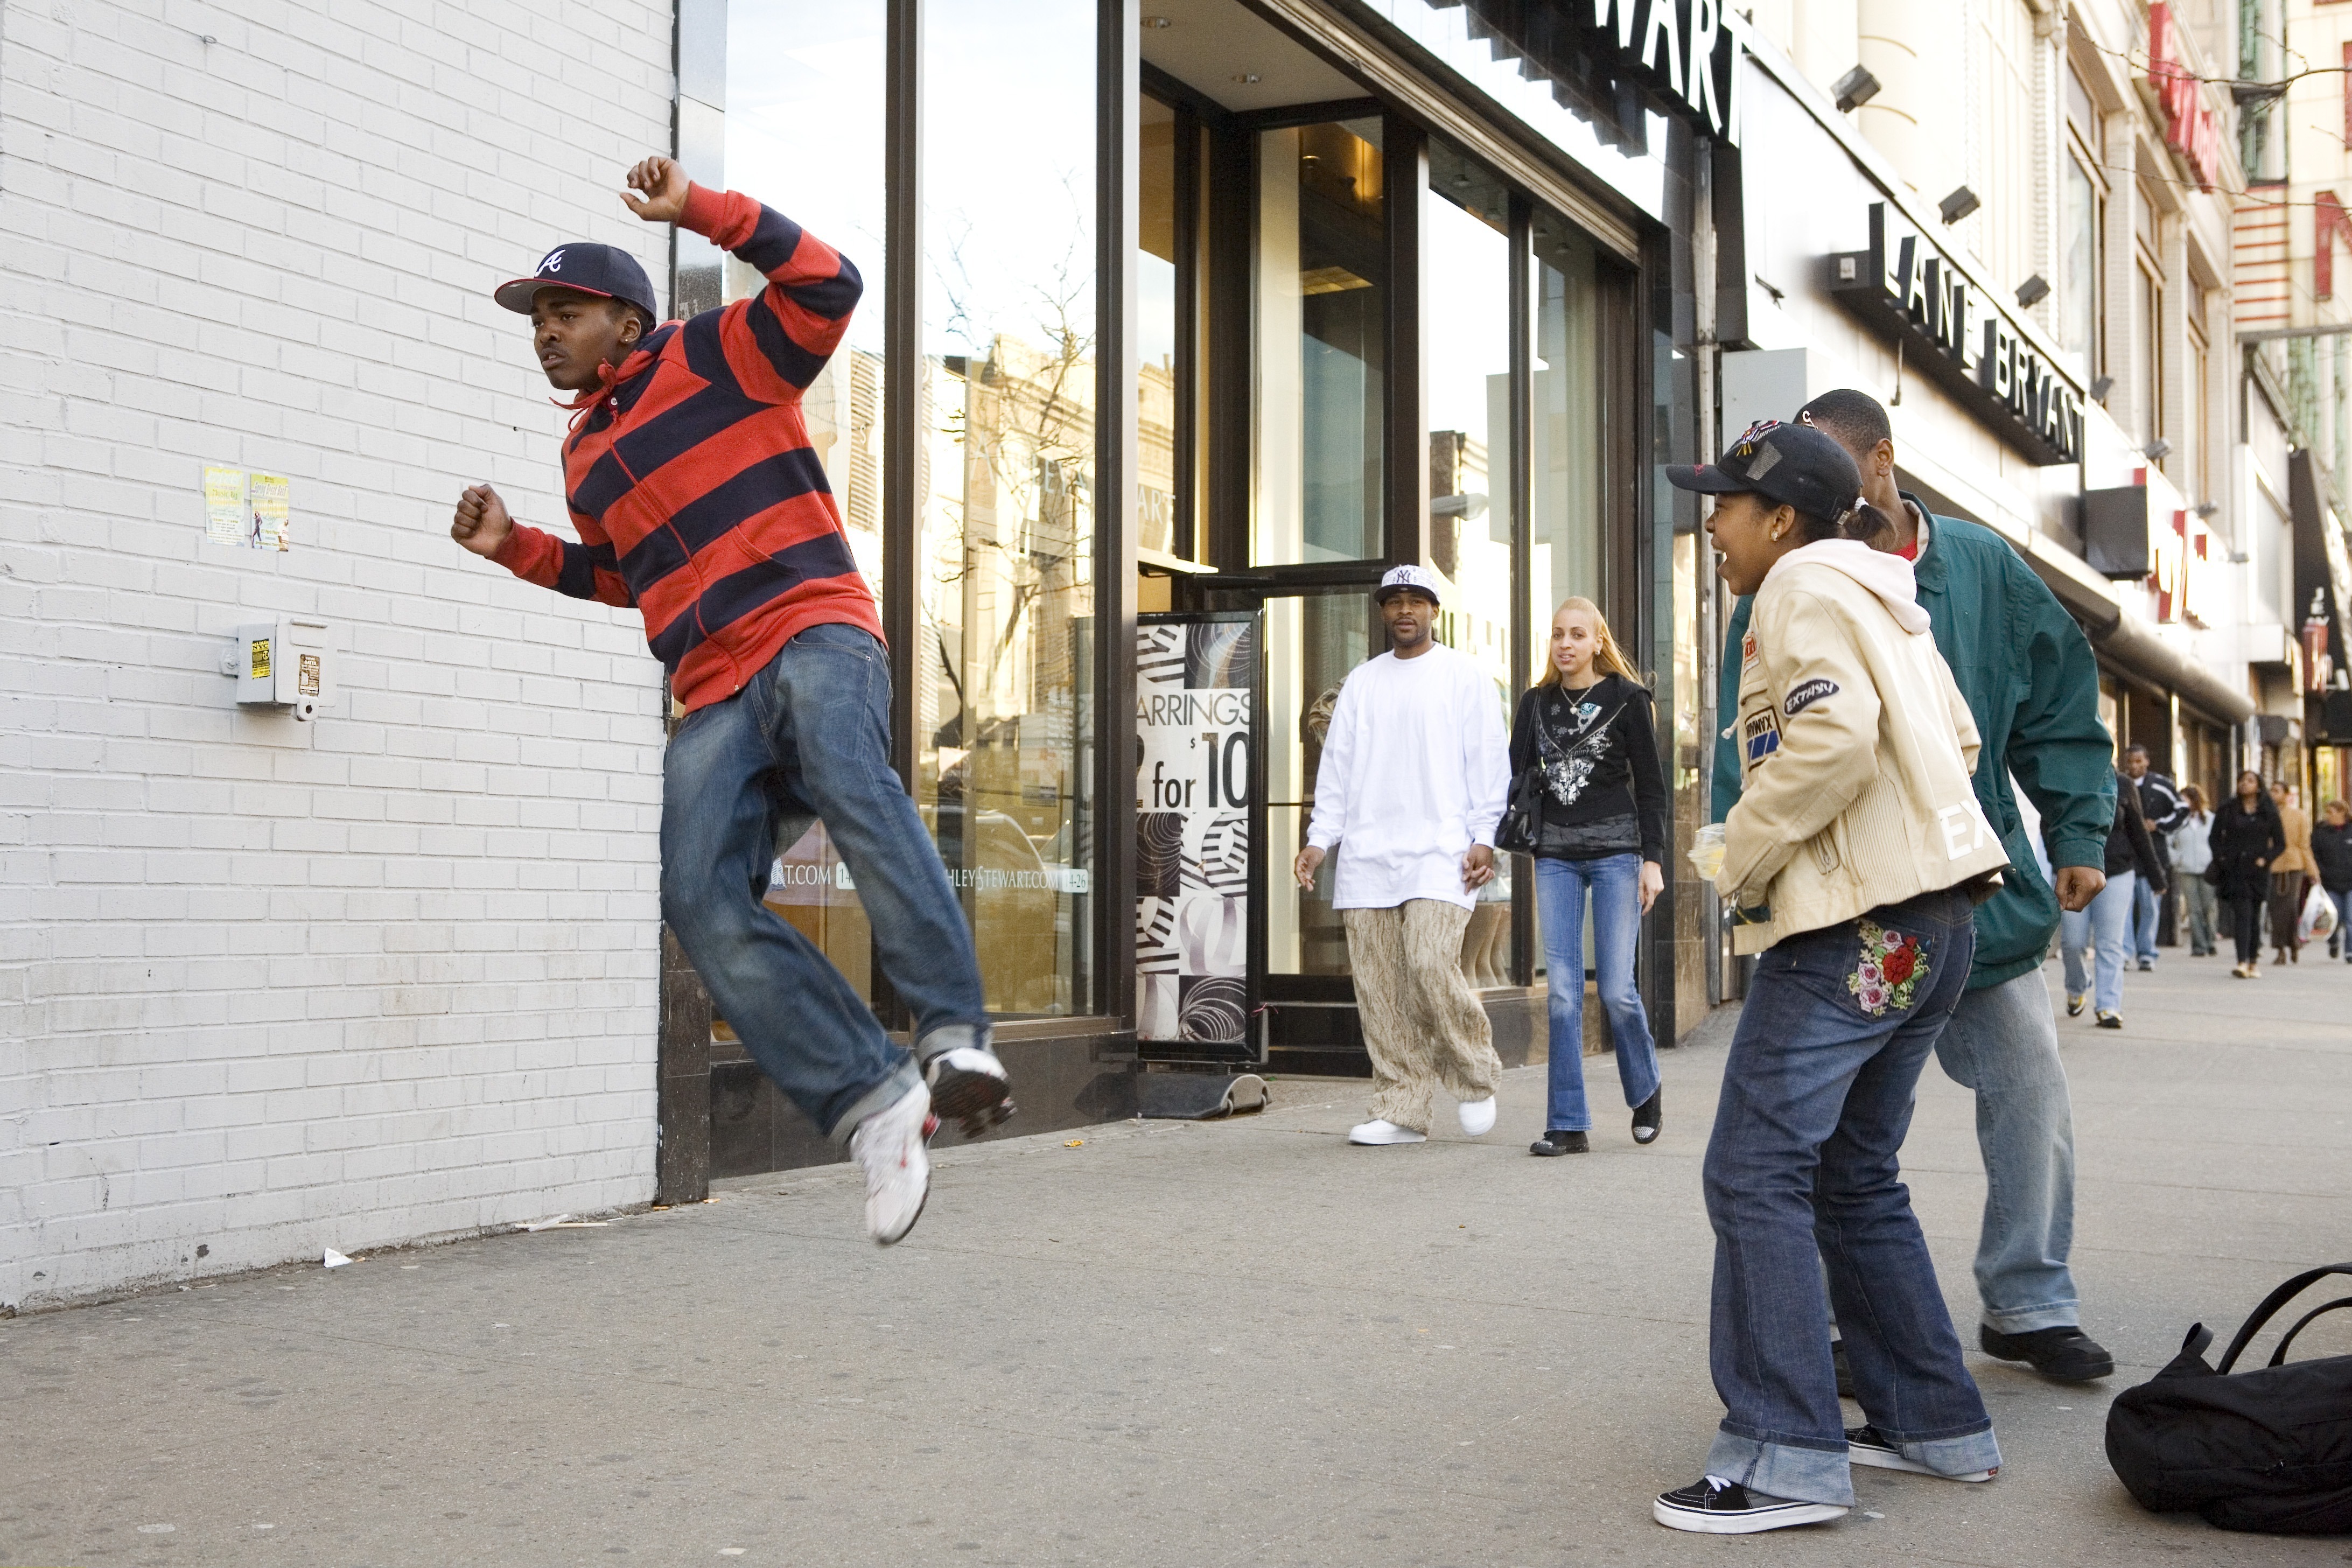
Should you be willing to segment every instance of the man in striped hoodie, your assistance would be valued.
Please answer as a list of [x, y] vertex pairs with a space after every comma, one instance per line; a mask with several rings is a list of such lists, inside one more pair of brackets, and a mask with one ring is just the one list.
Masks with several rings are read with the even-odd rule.
[[[887, 1246], [912, 1228], [929, 1191], [928, 1136], [945, 1114], [973, 1135], [1012, 1113], [1006, 1073], [992, 1051], [972, 941], [929, 834], [888, 759], [889, 678], [879, 620], [805, 428], [801, 398], [842, 339], [863, 283], [846, 258], [751, 197], [693, 185], [675, 162], [656, 155], [632, 168], [624, 198], [645, 221], [679, 224], [729, 250], [770, 279], [757, 297], [659, 327], [645, 270], [625, 250], [584, 242], [562, 245], [494, 294], [499, 305], [532, 318], [534, 352], [551, 385], [577, 394], [563, 454], [566, 497], [577, 543], [514, 522], [488, 485], [464, 491], [451, 531], [461, 546], [545, 587], [638, 610], [684, 714], [665, 756], [661, 910], [723, 1016], [779, 1089], [831, 1137], [845, 1140], [866, 1176], [868, 1231]], [[814, 945], [761, 903], [774, 856], [803, 833], [820, 819], [856, 879], [884, 971], [914, 1016], [912, 1055], [892, 1044], [864, 1001]]]

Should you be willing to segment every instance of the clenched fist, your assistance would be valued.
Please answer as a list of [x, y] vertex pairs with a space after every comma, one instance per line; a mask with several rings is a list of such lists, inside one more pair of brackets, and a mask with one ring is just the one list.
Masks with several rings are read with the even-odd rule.
[[512, 521], [501, 499], [488, 485], [475, 485], [463, 491], [456, 509], [450, 535], [467, 551], [487, 558], [494, 555], [506, 542], [512, 529]]
[[640, 218], [647, 222], [676, 223], [682, 215], [689, 191], [689, 181], [684, 170], [672, 159], [657, 155], [646, 158], [631, 168], [625, 180], [629, 189], [621, 193], [624, 200]]

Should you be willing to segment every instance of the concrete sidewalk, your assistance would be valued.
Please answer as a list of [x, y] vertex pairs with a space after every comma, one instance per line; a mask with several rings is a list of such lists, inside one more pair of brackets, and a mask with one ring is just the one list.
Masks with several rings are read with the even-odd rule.
[[[2352, 968], [2316, 956], [2252, 984], [2179, 955], [2128, 983], [2123, 1034], [2061, 1019], [2074, 1089], [2082, 1175], [2077, 1259], [2089, 1329], [2127, 1363], [2104, 1386], [2066, 1389], [1973, 1355], [2009, 1467], [1988, 1487], [1857, 1470], [1858, 1510], [1841, 1523], [1727, 1544], [1658, 1529], [1648, 1496], [1696, 1476], [1719, 1411], [1706, 1373], [1706, 1305], [1712, 1251], [1696, 1173], [1723, 1056], [1720, 1042], [1668, 1053], [1665, 1137], [1648, 1151], [1631, 1144], [1607, 1058], [1587, 1063], [1604, 1117], [1591, 1157], [1535, 1161], [1523, 1149], [1541, 1124], [1542, 1068], [1510, 1074], [1496, 1133], [1387, 1151], [1345, 1147], [1361, 1084], [1283, 1082], [1273, 1110], [1227, 1124], [1135, 1123], [943, 1152], [929, 1211], [908, 1243], [885, 1252], [863, 1239], [854, 1173], [837, 1167], [737, 1183], [709, 1205], [373, 1258], [331, 1274], [311, 1267], [0, 1324], [0, 1563], [435, 1564], [680, 1563], [1551, 1564], [1685, 1563], [1737, 1552], [1791, 1563], [2290, 1563], [2342, 1558], [2345, 1543], [2239, 1537], [2139, 1511], [2107, 1472], [2101, 1446], [2106, 1400], [2168, 1359], [2192, 1320], [2228, 1332], [2267, 1289], [2298, 1268], [2352, 1256]], [[1972, 1251], [1982, 1190], [1969, 1098], [1930, 1067], [1906, 1163], [1956, 1318], [1973, 1339]], [[2342, 1314], [2307, 1334], [2309, 1354], [2352, 1349]]]

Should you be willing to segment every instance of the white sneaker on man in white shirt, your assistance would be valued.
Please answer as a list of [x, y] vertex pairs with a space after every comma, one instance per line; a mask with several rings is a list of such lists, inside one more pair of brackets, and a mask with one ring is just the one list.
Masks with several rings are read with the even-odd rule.
[[1471, 1138], [1480, 1137], [1492, 1131], [1496, 1122], [1497, 1110], [1496, 1097], [1491, 1094], [1478, 1100], [1465, 1100], [1458, 1102], [1458, 1116], [1463, 1131]]
[[1348, 1141], [1350, 1144], [1372, 1146], [1417, 1143], [1425, 1142], [1427, 1135], [1384, 1120], [1376, 1119], [1351, 1128]]

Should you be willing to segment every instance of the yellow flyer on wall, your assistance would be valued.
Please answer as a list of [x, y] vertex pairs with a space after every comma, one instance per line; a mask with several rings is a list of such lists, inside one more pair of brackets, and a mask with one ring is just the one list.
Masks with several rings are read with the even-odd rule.
[[247, 511], [247, 473], [240, 468], [207, 464], [203, 471], [206, 536], [210, 542], [233, 546], [246, 543], [250, 524]]
[[252, 522], [250, 542], [254, 549], [285, 552], [290, 548], [290, 481], [287, 477], [256, 472], [249, 476], [247, 498]]

